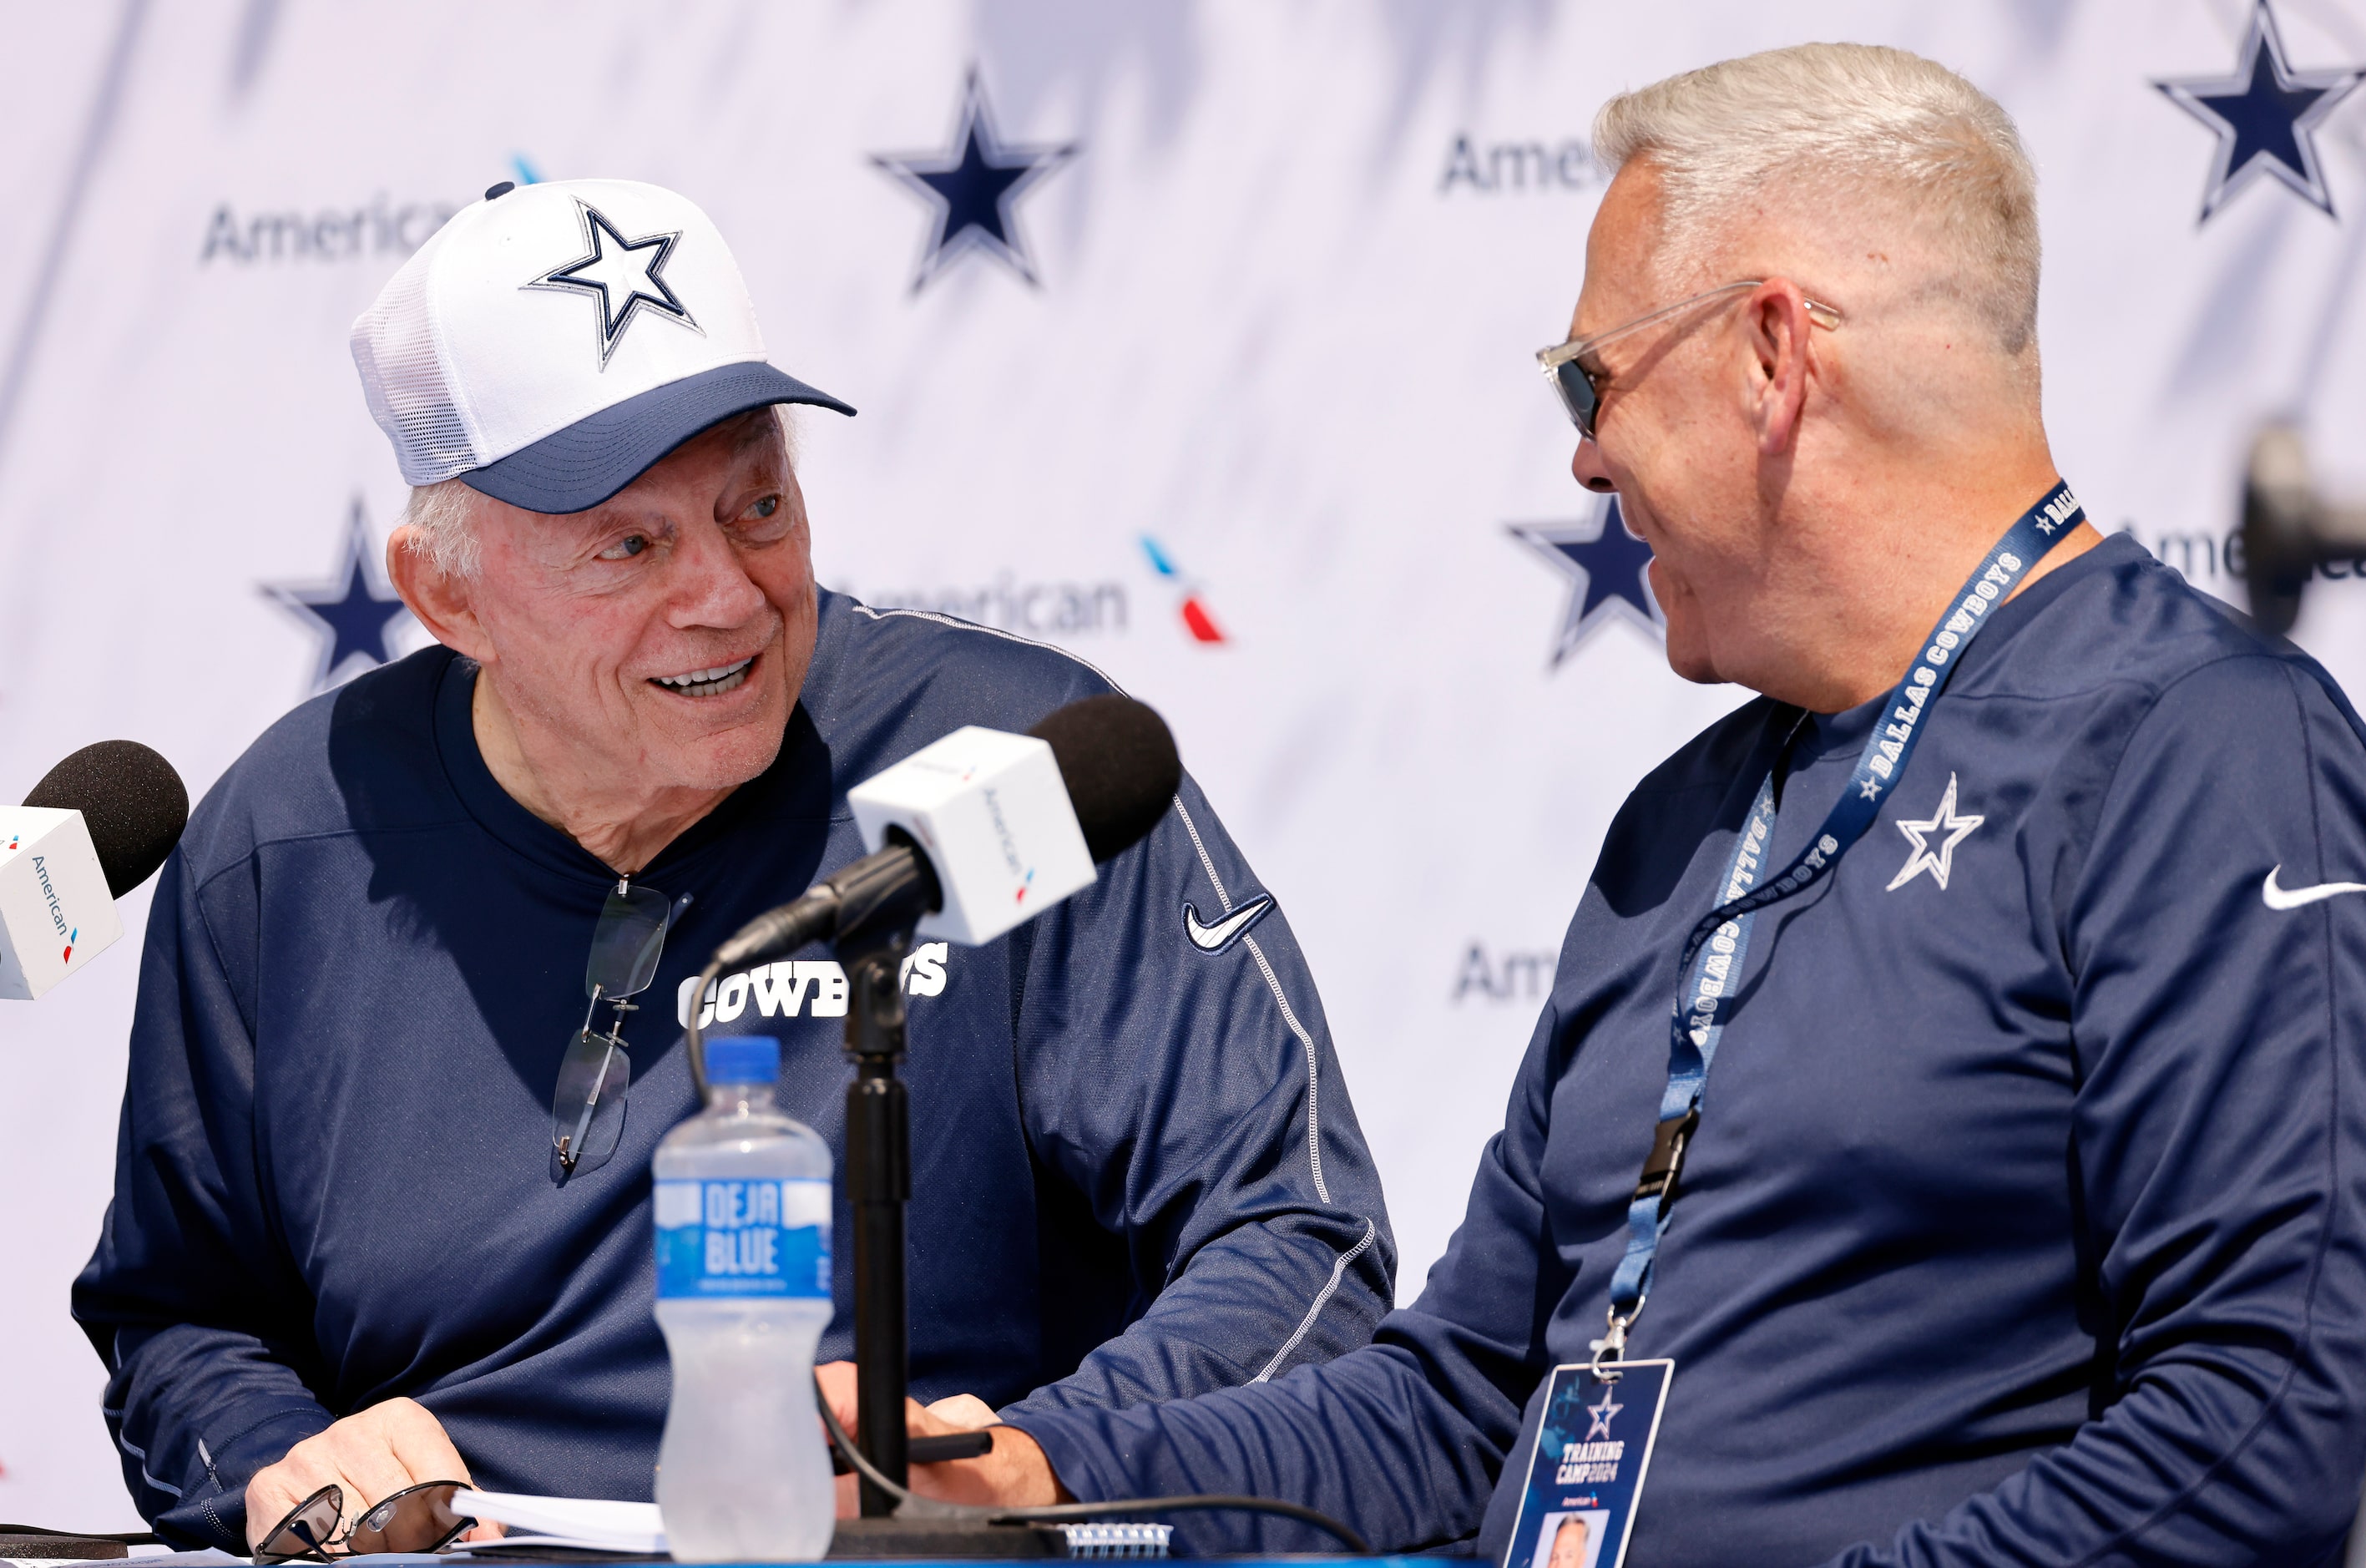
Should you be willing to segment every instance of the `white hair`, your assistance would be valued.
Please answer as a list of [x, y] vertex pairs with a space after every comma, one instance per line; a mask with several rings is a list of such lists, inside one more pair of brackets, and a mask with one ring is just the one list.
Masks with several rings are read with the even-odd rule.
[[2034, 172], [2011, 118], [1994, 100], [1951, 70], [1903, 50], [1859, 44], [1816, 43], [1758, 53], [1683, 73], [1610, 100], [1594, 128], [1596, 155], [1611, 174], [1631, 160], [1645, 159], [1662, 176], [1663, 244], [1686, 260], [1714, 247], [1714, 231], [1774, 187], [1794, 201], [1829, 200], [1833, 192], [1883, 199], [1934, 235], [1947, 275], [1938, 285], [1991, 324], [2005, 353], [2017, 355], [2034, 340], [2040, 260]]
[[[456, 580], [474, 577], [481, 566], [481, 547], [474, 525], [474, 507], [480, 493], [468, 485], [463, 476], [412, 488], [399, 523], [416, 531], [409, 547], [425, 556], [435, 571]], [[776, 403], [772, 408], [788, 460], [793, 469], [797, 457], [798, 430], [793, 405]]]
[[454, 478], [412, 489], [400, 522], [414, 532], [406, 547], [424, 556], [436, 572], [449, 579], [474, 578], [481, 563], [480, 547], [469, 514], [477, 493], [462, 479]]

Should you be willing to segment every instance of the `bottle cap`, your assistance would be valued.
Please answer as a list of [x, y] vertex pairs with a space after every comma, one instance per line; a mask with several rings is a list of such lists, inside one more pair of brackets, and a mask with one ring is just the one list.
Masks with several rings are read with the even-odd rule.
[[781, 1055], [778, 1040], [768, 1036], [738, 1035], [706, 1039], [704, 1043], [707, 1078], [714, 1084], [773, 1084], [779, 1077]]

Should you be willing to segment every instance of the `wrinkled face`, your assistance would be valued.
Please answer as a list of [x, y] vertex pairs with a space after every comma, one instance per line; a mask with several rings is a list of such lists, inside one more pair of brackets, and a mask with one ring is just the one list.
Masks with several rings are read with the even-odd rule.
[[[1745, 632], [1763, 563], [1755, 430], [1745, 414], [1750, 354], [1742, 337], [1741, 297], [1729, 295], [1617, 340], [1601, 349], [1595, 438], [1582, 441], [1572, 471], [1590, 490], [1617, 492], [1628, 525], [1654, 551], [1649, 580], [1667, 622], [1667, 652], [1675, 672], [1694, 681], [1721, 680], [1719, 646]], [[1571, 332], [1573, 337], [1612, 329], [1729, 279], [1722, 276], [1673, 283], [1656, 277], [1651, 263], [1658, 240], [1658, 176], [1648, 164], [1629, 164], [1612, 181], [1589, 235], [1585, 277]]]
[[1584, 1568], [1587, 1540], [1587, 1528], [1584, 1521], [1572, 1517], [1563, 1521], [1557, 1530], [1549, 1562], [1549, 1568]]
[[491, 651], [485, 667], [520, 723], [538, 731], [537, 753], [571, 758], [586, 784], [644, 789], [728, 789], [760, 773], [774, 759], [813, 653], [817, 610], [806, 512], [778, 423], [768, 408], [725, 423], [684, 443], [605, 504], [581, 513], [543, 516], [480, 496], [474, 514], [483, 564], [468, 594]]

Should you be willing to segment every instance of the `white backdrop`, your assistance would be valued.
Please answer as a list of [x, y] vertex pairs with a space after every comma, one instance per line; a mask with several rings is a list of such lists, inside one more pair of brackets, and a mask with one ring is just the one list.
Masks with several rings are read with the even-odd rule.
[[[2329, 477], [2366, 495], [2366, 91], [2302, 126], [2296, 178], [2244, 180], [2204, 222], [2218, 133], [2156, 84], [2235, 75], [2257, 0], [1963, 0], [1958, 4], [1402, 0], [1358, 4], [780, 3], [366, 6], [335, 0], [8, 1], [0, 79], [0, 799], [16, 799], [64, 751], [118, 734], [158, 746], [199, 792], [287, 705], [419, 634], [373, 610], [378, 547], [403, 493], [346, 356], [347, 323], [439, 218], [497, 179], [612, 175], [672, 185], [705, 206], [742, 260], [779, 363], [862, 408], [854, 422], [807, 416], [805, 468], [823, 580], [884, 602], [931, 604], [1062, 641], [1155, 705], [1304, 941], [1389, 1190], [1409, 1299], [1448, 1235], [1609, 815], [1639, 774], [1739, 697], [1670, 676], [1625, 555], [1584, 547], [1603, 516], [1565, 471], [1572, 436], [1527, 356], [1563, 335], [1598, 184], [1583, 143], [1607, 94], [1729, 54], [1819, 37], [1897, 42], [1963, 69], [2017, 115], [2042, 172], [2047, 261], [2042, 330], [2056, 457], [2090, 509], [2224, 595], [2240, 454], [2261, 418], [2300, 417]], [[96, 1413], [102, 1370], [65, 1313], [107, 1196], [137, 937], [49, 998], [0, 1010], [0, 1517], [122, 1529], [133, 1520]], [[970, 74], [988, 110], [979, 153], [1013, 168], [1005, 251], [975, 228], [941, 252], [923, 170], [956, 156]], [[2366, 65], [2366, 0], [2276, 0], [2282, 55], [2303, 74]], [[2366, 688], [2366, 588], [2320, 583], [2298, 634], [2356, 690]]]

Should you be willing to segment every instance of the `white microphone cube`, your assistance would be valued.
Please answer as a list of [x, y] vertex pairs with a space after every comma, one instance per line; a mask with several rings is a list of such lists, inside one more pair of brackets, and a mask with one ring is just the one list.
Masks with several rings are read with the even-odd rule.
[[980, 946], [1096, 881], [1093, 863], [1050, 746], [1042, 739], [971, 726], [955, 731], [850, 790], [849, 800], [866, 846], [874, 852], [884, 845], [889, 828], [899, 828], [918, 843], [934, 867], [944, 896], [942, 908], [918, 922], [917, 935]]
[[0, 806], [0, 998], [36, 999], [121, 937], [122, 926], [83, 816], [78, 810]]

